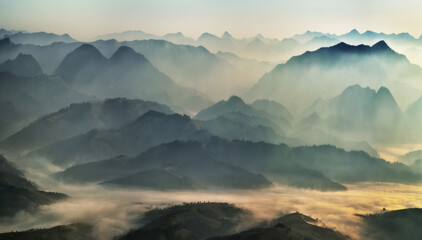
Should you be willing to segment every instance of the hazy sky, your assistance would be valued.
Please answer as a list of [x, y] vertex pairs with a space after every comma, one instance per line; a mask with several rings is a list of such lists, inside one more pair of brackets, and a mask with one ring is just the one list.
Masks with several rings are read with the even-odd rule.
[[149, 33], [160, 34], [171, 32], [182, 32], [186, 35], [196, 38], [205, 31], [220, 35], [226, 30], [238, 37], [247, 37], [261, 33], [265, 36], [279, 38], [288, 37], [296, 33], [301, 33], [307, 30], [338, 33], [343, 33], [355, 28], [360, 31], [371, 30], [389, 33], [408, 32], [417, 37], [422, 33], [420, 26], [422, 22], [422, 0], [416, 0], [152, 0], [148, 1], [144, 0], [0, 0], [0, 28], [34, 31], [44, 31], [58, 33], [68, 33], [79, 40], [87, 40], [101, 34], [131, 30], [142, 30]]

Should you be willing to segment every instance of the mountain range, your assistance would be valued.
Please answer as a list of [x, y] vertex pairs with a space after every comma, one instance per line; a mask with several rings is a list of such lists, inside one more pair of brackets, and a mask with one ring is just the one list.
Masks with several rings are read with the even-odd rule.
[[[80, 183], [89, 182], [103, 182], [104, 185], [123, 187], [135, 187], [147, 189], [165, 190], [172, 189], [201, 189], [208, 188], [231, 189], [256, 189], [270, 186], [271, 184], [264, 176], [248, 171], [245, 169], [220, 160], [211, 154], [205, 151], [201, 147], [201, 143], [197, 142], [189, 142], [185, 143], [177, 141], [168, 144], [164, 144], [150, 149], [133, 158], [121, 156], [114, 158], [70, 167], [66, 171], [58, 173], [57, 177], [62, 180], [68, 182]], [[150, 177], [152, 172], [160, 174], [154, 176], [155, 181], [144, 177], [145, 175]], [[182, 183], [179, 185], [174, 185], [177, 183]]]
[[333, 98], [326, 100], [317, 100], [310, 107], [306, 109], [303, 115], [317, 114], [321, 118], [321, 122], [316, 122], [311, 126], [316, 127], [322, 127], [328, 132], [339, 132], [354, 139], [359, 138], [368, 140], [371, 142], [376, 142], [391, 141], [394, 137], [398, 135], [399, 128], [402, 121], [402, 113], [394, 98], [388, 89], [382, 86], [377, 92], [369, 87], [363, 88], [358, 85], [354, 85], [347, 88], [339, 95]]
[[[162, 40], [142, 40], [119, 42], [115, 40], [99, 40], [88, 44], [95, 46], [105, 57], [110, 58], [117, 49], [122, 46], [128, 46], [144, 56], [156, 67], [162, 72], [169, 76], [179, 84], [202, 91], [216, 98], [226, 97], [234, 91], [239, 92], [244, 91], [247, 87], [252, 86], [255, 81], [264, 73], [270, 70], [275, 65], [268, 63], [264, 63], [240, 58], [232, 54], [230, 56], [211, 53], [202, 46], [178, 45]], [[77, 48], [85, 43], [75, 42], [70, 43], [58, 42], [45, 46], [41, 46], [30, 44], [16, 44], [9, 38], [5, 38], [0, 41], [0, 63], [4, 61], [16, 58], [20, 53], [29, 54], [33, 56], [39, 62], [41, 67], [46, 74], [52, 74], [61, 62], [66, 56]]]
[[[125, 46], [120, 47], [108, 60], [93, 46], [85, 43], [66, 56], [58, 67], [54, 74], [61, 76], [74, 88], [79, 89], [89, 95], [93, 95], [102, 98], [125, 97], [152, 100], [171, 105], [181, 105], [187, 98], [199, 96], [207, 100], [207, 96], [197, 91], [179, 85], [166, 75], [161, 72], [152, 65], [144, 56]], [[209, 103], [212, 100], [208, 99]]]
[[56, 42], [65, 42], [69, 43], [71, 42], [75, 42], [76, 40], [71, 37], [67, 34], [60, 35], [52, 33], [41, 32], [37, 32], [31, 33], [19, 31], [12, 31], [8, 32], [4, 31], [6, 32], [0, 34], [1, 38], [10, 38], [13, 42], [21, 44], [31, 44], [38, 45], [42, 46], [49, 45]]
[[417, 48], [422, 46], [422, 38], [416, 38], [407, 33], [391, 34], [387, 34], [380, 32], [368, 31], [360, 33], [355, 28], [349, 32], [344, 34], [334, 34], [308, 31], [302, 34], [298, 34], [281, 40], [263, 37], [261, 34], [247, 38], [238, 38], [234, 37], [227, 31], [220, 36], [205, 32], [195, 40], [185, 36], [181, 33], [169, 34], [161, 36], [147, 33], [140, 31], [132, 31], [99, 36], [97, 39], [115, 39], [119, 41], [131, 41], [136, 40], [159, 39], [164, 40], [178, 44], [185, 44], [197, 46], [201, 45], [213, 52], [223, 51], [235, 54], [244, 58], [257, 59], [261, 61], [279, 62], [283, 62], [287, 60], [291, 57], [302, 53], [308, 50], [313, 50], [334, 45], [343, 42], [354, 45], [363, 44], [371, 45], [383, 40], [394, 48], [403, 52], [411, 48]]
[[313, 51], [309, 51], [301, 55], [292, 58], [284, 64], [280, 64], [270, 72], [264, 75], [246, 95], [246, 99], [252, 100], [262, 98], [272, 99], [281, 103], [291, 110], [301, 111], [319, 98], [330, 98], [336, 95], [349, 86], [357, 84], [377, 89], [383, 86], [387, 87], [397, 99], [399, 106], [404, 107], [413, 102], [422, 95], [419, 84], [419, 80], [422, 75], [422, 70], [419, 66], [409, 63], [405, 56], [397, 53], [388, 46], [383, 40], [371, 46], [363, 45], [354, 46], [343, 43]]
[[12, 60], [8, 60], [1, 64], [0, 65], [0, 70], [1, 72], [8, 71], [18, 76], [24, 76], [28, 77], [35, 76], [43, 74], [43, 72], [40, 66], [33, 56], [26, 54], [19, 54], [16, 58]]
[[169, 107], [153, 102], [138, 100], [131, 100], [123, 98], [117, 98], [115, 99], [108, 99], [102, 102], [88, 102], [71, 105], [56, 112], [43, 116], [16, 133], [2, 141], [0, 145], [3, 148], [16, 151], [27, 151], [36, 149], [58, 141], [63, 140], [88, 132], [89, 130], [101, 128], [115, 128], [120, 127], [134, 120], [150, 110], [160, 111], [166, 113], [173, 113]]
[[[128, 121], [122, 126], [116, 125], [111, 129], [104, 128], [91, 130], [62, 141], [55, 142], [34, 152], [30, 153], [27, 157], [29, 159], [39, 157], [47, 159], [59, 166], [68, 166], [101, 160], [113, 157], [120, 155], [135, 156], [151, 147], [176, 140], [181, 140], [185, 141], [190, 140], [204, 140], [212, 136], [210, 133], [202, 129], [193, 121], [189, 117], [176, 114], [168, 115], [152, 110], [150, 110], [144, 114], [141, 114], [137, 119]], [[77, 132], [71, 128], [67, 128], [74, 134]], [[149, 109], [155, 109], [151, 107]]]
[[[255, 141], [263, 141], [273, 143], [284, 143], [290, 146], [317, 145], [331, 144], [349, 150], [353, 150], [364, 151], [375, 157], [378, 157], [378, 152], [367, 143], [368, 138], [362, 138], [358, 140], [351, 139], [346, 136], [342, 136], [330, 130], [330, 125], [321, 120], [319, 115], [315, 111], [302, 113], [299, 117], [294, 117], [287, 108], [277, 102], [264, 99], [257, 100], [250, 104], [246, 104], [242, 99], [236, 96], [232, 96], [227, 101], [223, 100], [199, 112], [194, 118], [200, 120], [199, 124], [204, 128], [216, 135], [226, 139], [241, 139]], [[329, 125], [323, 129], [324, 124]], [[368, 114], [367, 118], [371, 118]]]
[[[412, 171], [410, 167], [399, 163], [389, 163], [384, 160], [371, 157], [363, 152], [349, 152], [330, 146], [320, 146], [291, 148], [286, 145], [275, 145], [262, 142], [257, 143], [245, 141], [229, 141], [217, 138], [211, 138], [202, 142], [191, 141], [185, 142], [177, 141], [160, 145], [152, 148], [132, 158], [121, 156], [106, 160], [73, 166], [58, 174], [59, 178], [67, 182], [116, 182], [128, 184], [128, 179], [138, 179], [130, 175], [135, 174], [142, 176], [143, 172], [157, 169], [163, 171], [172, 170], [197, 184], [204, 184], [210, 186], [240, 188], [269, 187], [268, 181], [263, 180], [263, 176], [275, 183], [296, 187], [316, 189], [326, 191], [347, 190], [341, 183], [351, 183], [365, 181], [373, 181], [415, 183], [422, 181], [422, 176]], [[139, 184], [144, 188], [152, 188], [134, 180], [130, 185]], [[242, 183], [238, 182], [243, 177]], [[122, 177], [126, 181], [120, 181]]]

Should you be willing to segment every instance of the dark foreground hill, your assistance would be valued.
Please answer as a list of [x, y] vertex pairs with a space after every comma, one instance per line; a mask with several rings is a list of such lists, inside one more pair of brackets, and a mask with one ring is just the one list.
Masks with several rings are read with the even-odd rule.
[[52, 203], [67, 198], [66, 195], [58, 193], [41, 191], [35, 184], [27, 180], [23, 175], [20, 170], [17, 169], [0, 154], [0, 216], [12, 216], [19, 211], [34, 211], [41, 205], [51, 204]]
[[322, 239], [327, 240], [346, 240], [350, 238], [332, 229], [324, 227], [317, 226], [318, 222], [319, 221], [310, 217], [296, 212], [297, 213], [288, 214], [276, 219], [272, 220], [267, 223], [261, 224], [256, 227], [230, 236], [209, 238], [209, 240], [318, 240]]
[[25, 231], [18, 232], [0, 233], [0, 240], [24, 240], [22, 239], [29, 240], [94, 240], [96, 239], [93, 234], [93, 227], [87, 224], [75, 223], [77, 224], [62, 225], [46, 229], [32, 229]]
[[146, 226], [129, 232], [119, 240], [130, 240], [134, 239], [153, 240], [159, 239], [166, 240], [197, 240], [206, 239], [211, 236], [222, 235], [233, 233], [240, 224], [252, 219], [252, 214], [248, 211], [227, 203], [187, 203], [189, 204], [178, 205], [163, 209], [158, 209], [147, 212], [141, 220]]
[[418, 208], [408, 208], [410, 209], [405, 209], [375, 214], [365, 215], [360, 215], [363, 219], [363, 228], [362, 235], [366, 239], [381, 240], [395, 240], [399, 239], [406, 240], [414, 240], [421, 239], [422, 233], [422, 229], [420, 225], [422, 221], [422, 209]]
[[[144, 226], [131, 231], [118, 239], [123, 240], [141, 239], [146, 240], [152, 239], [173, 240], [199, 240], [203, 239], [216, 240], [233, 240], [237, 239], [270, 240], [318, 240], [322, 239], [327, 240], [345, 240], [349, 238], [331, 229], [317, 226], [317, 220], [298, 213], [288, 214], [267, 223], [257, 224], [251, 213], [244, 209], [239, 208], [234, 205], [225, 203], [189, 203], [162, 209], [158, 209], [147, 212], [141, 220]], [[248, 228], [252, 228], [242, 232], [239, 232]]]

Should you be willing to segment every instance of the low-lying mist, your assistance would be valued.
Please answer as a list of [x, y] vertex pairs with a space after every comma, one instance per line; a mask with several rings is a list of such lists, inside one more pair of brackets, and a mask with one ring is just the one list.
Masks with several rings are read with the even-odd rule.
[[[283, 213], [298, 211], [302, 213], [319, 219], [321, 224], [346, 234], [355, 239], [366, 239], [360, 235], [362, 219], [354, 214], [363, 214], [381, 212], [383, 208], [390, 210], [415, 207], [422, 205], [422, 199], [418, 198], [422, 192], [422, 186], [417, 186], [383, 183], [366, 183], [351, 185], [347, 185], [348, 190], [339, 192], [326, 192], [277, 186], [263, 190], [237, 190], [228, 192], [222, 191], [173, 191], [123, 190], [109, 189], [99, 185], [68, 185], [43, 177], [47, 175], [35, 175], [28, 171], [28, 175], [35, 179], [42, 189], [53, 189], [71, 196], [68, 200], [63, 201], [41, 207], [39, 212], [33, 215], [28, 213], [21, 212], [12, 218], [1, 218], [0, 231], [2, 232], [50, 227], [62, 224], [68, 224], [78, 222], [93, 224], [97, 238], [106, 240], [122, 234], [139, 225], [139, 219], [144, 212], [156, 207], [160, 207], [187, 202], [224, 202], [233, 203], [240, 207], [246, 208], [252, 211], [258, 221], [277, 217]], [[54, 170], [44, 165], [44, 169]]]

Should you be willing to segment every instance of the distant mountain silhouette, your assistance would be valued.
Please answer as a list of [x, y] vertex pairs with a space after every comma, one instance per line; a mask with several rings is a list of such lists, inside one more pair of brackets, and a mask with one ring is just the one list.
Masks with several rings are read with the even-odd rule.
[[[422, 75], [422, 69], [410, 63], [404, 56], [393, 51], [383, 40], [372, 46], [362, 45], [354, 46], [343, 43], [309, 52], [293, 57], [284, 64], [280, 64], [272, 71], [264, 75], [261, 79], [246, 95], [247, 99], [269, 98], [278, 101], [296, 113], [302, 110], [318, 98], [329, 98], [339, 93], [348, 86], [356, 84], [366, 85], [375, 88], [386, 86], [394, 93], [401, 105], [408, 104], [420, 96], [421, 89], [415, 91], [418, 87], [416, 82]], [[298, 97], [302, 101], [297, 101]]]
[[[327, 128], [336, 130], [347, 135], [353, 134], [364, 139], [383, 142], [391, 140], [396, 133], [398, 127], [402, 120], [402, 113], [394, 98], [388, 89], [384, 87], [379, 88], [377, 92], [369, 88], [363, 88], [358, 85], [354, 85], [347, 88], [338, 96], [328, 100], [322, 101], [316, 101], [310, 108], [306, 109], [304, 114], [314, 113], [306, 120], [308, 125], [315, 126], [327, 125]], [[321, 119], [310, 122], [310, 117], [317, 114]]]
[[118, 41], [130, 41], [137, 40], [150, 39], [154, 39], [158, 36], [155, 35], [143, 32], [143, 31], [138, 30], [136, 31], [127, 31], [119, 33], [115, 33], [98, 36], [97, 39], [103, 40], [107, 40], [114, 39]]
[[[233, 65], [224, 59], [218, 57], [202, 46], [178, 45], [162, 40], [142, 40], [140, 41], [123, 42], [122, 45], [130, 47], [143, 55], [156, 67], [161, 71], [172, 78], [175, 82], [184, 86], [197, 89], [206, 94], [218, 98], [226, 97], [235, 88], [237, 88], [246, 82], [250, 83], [256, 80], [244, 73], [250, 70], [243, 68], [239, 70]], [[243, 78], [241, 82], [236, 79]]]
[[81, 134], [96, 128], [111, 128], [120, 127], [132, 121], [146, 112], [150, 110], [155, 110], [169, 113], [173, 112], [167, 106], [156, 103], [139, 100], [130, 100], [121, 98], [115, 99], [108, 99], [102, 102], [72, 104], [68, 107], [42, 117], [32, 123], [20, 131], [1, 142], [0, 146], [4, 148], [16, 150], [27, 150], [36, 149], [40, 147]]
[[[180, 38], [180, 34], [171, 34], [161, 40], [154, 39], [144, 40], [137, 40], [118, 42], [115, 40], [100, 40], [89, 43], [97, 48], [107, 58], [111, 57], [114, 52], [121, 46], [126, 46], [130, 47], [147, 58], [157, 69], [169, 76], [177, 83], [187, 87], [194, 88], [209, 95], [219, 98], [227, 97], [233, 90], [240, 91], [243, 85], [251, 85], [264, 73], [272, 68], [274, 64], [256, 62], [259, 64], [244, 64], [250, 60], [244, 60], [229, 61], [225, 58], [221, 58], [210, 52], [205, 48], [201, 46], [179, 45], [166, 41], [167, 38]], [[30, 54], [36, 58], [44, 72], [48, 74], [54, 73], [60, 63], [66, 56], [85, 43], [77, 42], [67, 43], [57, 42], [47, 46], [40, 46], [29, 44], [15, 44], [11, 42], [7, 47], [0, 47], [0, 62], [16, 58], [19, 53]], [[193, 110], [196, 112], [200, 108]]]
[[320, 36], [316, 36], [314, 37], [310, 40], [305, 43], [304, 46], [306, 49], [311, 50], [317, 49], [324, 46], [330, 46], [338, 44], [341, 41], [336, 38], [337, 37], [325, 36], [327, 35], [324, 35]]
[[13, 42], [23, 44], [45, 45], [49, 45], [55, 42], [64, 42], [69, 43], [77, 41], [75, 40], [67, 34], [59, 35], [51, 33], [40, 32], [30, 33], [22, 32], [18, 32], [8, 35], [3, 36], [6, 37], [10, 38]]
[[303, 49], [302, 45], [294, 39], [290, 38], [281, 40], [266, 38], [259, 34], [253, 37], [240, 39], [233, 37], [230, 33], [226, 32], [220, 37], [209, 33], [204, 33], [197, 39], [196, 44], [204, 46], [212, 52], [216, 52], [220, 51], [233, 53], [243, 58], [256, 59], [263, 61], [277, 62], [282, 61], [294, 55], [301, 53]]
[[405, 163], [410, 164], [414, 163], [417, 160], [422, 159], [422, 150], [415, 150], [417, 151], [412, 151], [405, 154], [401, 156], [400, 157], [399, 159]]
[[349, 140], [347, 137], [338, 136], [338, 134], [334, 133], [329, 129], [325, 129], [321, 128], [323, 124], [322, 120], [317, 117], [319, 117], [315, 112], [307, 118], [301, 120], [294, 128], [290, 133], [285, 143], [293, 147], [308, 145], [332, 145], [344, 149], [348, 151], [363, 151], [367, 153], [372, 157], [379, 157], [378, 152], [366, 141]]
[[101, 98], [125, 97], [134, 98], [139, 98], [161, 102], [162, 103], [180, 105], [186, 98], [194, 96], [206, 96], [195, 90], [180, 86], [167, 76], [154, 67], [144, 56], [125, 46], [120, 47], [113, 55], [110, 59], [106, 59], [93, 45], [85, 44], [67, 55], [54, 74], [63, 76], [77, 89]]
[[9, 71], [18, 76], [36, 76], [42, 74], [43, 74], [43, 72], [40, 66], [33, 56], [25, 54], [19, 54], [16, 58], [12, 60], [8, 60], [1, 64], [0, 65], [0, 71]]
[[[106, 58], [93, 46], [89, 44], [84, 44], [79, 47], [67, 55], [63, 60], [54, 73], [56, 75], [61, 75], [66, 81], [70, 82], [74, 81], [76, 77], [86, 77], [84, 78], [94, 77], [100, 71], [104, 71], [107, 66], [108, 62]], [[84, 76], [77, 76], [82, 75]]]
[[48, 74], [52, 74], [67, 54], [74, 50], [81, 45], [81, 43], [75, 42], [69, 43], [57, 42], [47, 46], [41, 46], [30, 44], [18, 44], [11, 41], [9, 37], [4, 39], [0, 40], [0, 62], [14, 59], [20, 54], [28, 54], [33, 56], [37, 61], [41, 67], [44, 73]]
[[238, 112], [244, 114], [248, 115], [252, 117], [256, 117], [265, 118], [271, 122], [275, 122], [281, 130], [291, 127], [290, 122], [285, 118], [292, 118], [292, 115], [282, 106], [274, 103], [270, 106], [270, 102], [255, 103], [251, 105], [246, 104], [240, 97], [236, 96], [231, 96], [227, 101], [223, 100], [199, 112], [195, 117], [195, 119], [202, 120], [208, 120], [215, 119], [222, 116], [229, 114]]
[[320, 32], [316, 32], [310, 31], [309, 30], [302, 34], [296, 34], [292, 37], [291, 38], [303, 44], [317, 37], [335, 37], [329, 34], [325, 34]]
[[20, 31], [13, 30], [9, 30], [1, 28], [0, 31], [0, 39], [5, 37], [7, 35], [11, 35], [16, 33]]
[[361, 44], [372, 45], [380, 41], [385, 41], [394, 46], [402, 48], [403, 47], [416, 46], [420, 44], [420, 37], [419, 39], [412, 36], [408, 33], [404, 32], [398, 34], [392, 33], [393, 34], [388, 34], [381, 32], [376, 32], [368, 30], [364, 32], [360, 32], [353, 28], [352, 30], [344, 34], [339, 34], [341, 35], [327, 33], [315, 32], [308, 31], [302, 34], [297, 34], [294, 36], [292, 38], [303, 44], [317, 38], [327, 38], [336, 39], [340, 42], [341, 41], [354, 45]]
[[0, 155], [0, 216], [4, 217], [7, 216], [11, 217], [19, 211], [34, 211], [41, 205], [50, 204], [59, 200], [65, 199], [67, 196], [63, 194], [41, 191], [31, 182], [26, 179], [23, 175], [23, 173], [10, 163], [4, 156]]
[[420, 124], [422, 120], [422, 97], [421, 97], [413, 103], [404, 111], [405, 123], [404, 132], [409, 133], [410, 137], [411, 142], [420, 142], [422, 139], [422, 129], [420, 128]]
[[277, 102], [265, 99], [261, 99], [254, 101], [251, 105], [252, 107], [256, 109], [265, 111], [273, 115], [284, 118], [289, 121], [292, 121], [294, 118], [287, 108], [279, 103]]

